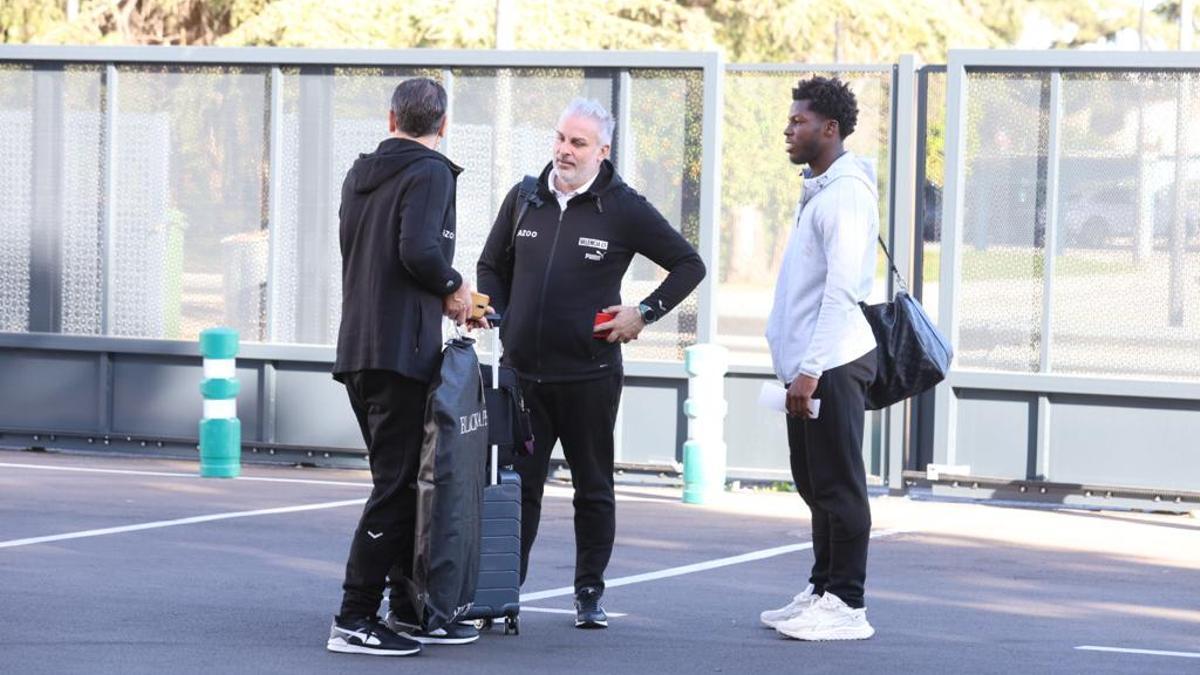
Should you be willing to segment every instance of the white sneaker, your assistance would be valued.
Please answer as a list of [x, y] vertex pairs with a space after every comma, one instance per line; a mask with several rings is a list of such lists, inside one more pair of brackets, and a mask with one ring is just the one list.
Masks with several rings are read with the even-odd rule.
[[801, 640], [816, 641], [845, 640], [860, 640], [867, 639], [874, 635], [874, 629], [867, 621], [865, 608], [852, 609], [833, 593], [826, 592], [810, 609], [794, 619], [780, 623], [775, 627], [779, 633], [785, 636]]
[[781, 623], [798, 617], [813, 605], [821, 596], [813, 594], [814, 586], [810, 583], [802, 592], [794, 597], [792, 601], [782, 608], [763, 611], [760, 615], [760, 620], [766, 627], [775, 628]]

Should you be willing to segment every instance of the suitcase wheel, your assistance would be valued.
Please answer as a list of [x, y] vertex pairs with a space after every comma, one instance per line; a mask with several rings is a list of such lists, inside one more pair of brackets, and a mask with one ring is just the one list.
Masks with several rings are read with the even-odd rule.
[[519, 616], [510, 616], [505, 618], [504, 635], [519, 635], [520, 631], [519, 626]]
[[493, 626], [493, 619], [489, 618], [483, 618], [477, 619], [473, 622], [474, 627], [479, 631], [485, 631], [490, 630]]

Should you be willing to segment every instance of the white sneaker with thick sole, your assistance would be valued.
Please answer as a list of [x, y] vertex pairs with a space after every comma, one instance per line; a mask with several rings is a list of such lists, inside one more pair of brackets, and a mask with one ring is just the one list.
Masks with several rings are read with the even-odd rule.
[[775, 629], [782, 635], [792, 638], [809, 641], [859, 640], [868, 639], [876, 633], [867, 620], [865, 608], [852, 609], [833, 593], [826, 592], [812, 607], [797, 618], [779, 623]]
[[761, 612], [760, 619], [763, 625], [770, 628], [775, 628], [781, 623], [798, 617], [813, 605], [821, 596], [813, 594], [814, 586], [810, 583], [801, 593], [796, 595], [788, 604], [781, 608]]

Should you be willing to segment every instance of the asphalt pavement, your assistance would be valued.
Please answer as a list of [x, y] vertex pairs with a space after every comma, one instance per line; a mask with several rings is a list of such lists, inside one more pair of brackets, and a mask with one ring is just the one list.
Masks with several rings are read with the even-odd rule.
[[1200, 672], [1200, 520], [1187, 516], [1024, 509], [879, 496], [872, 501], [875, 523], [867, 588], [868, 616], [878, 635], [864, 642], [801, 644], [758, 625], [759, 611], [783, 604], [804, 585], [811, 559], [808, 514], [796, 494], [738, 492], [701, 507], [679, 503], [679, 489], [638, 485], [618, 486], [618, 533], [604, 604], [613, 617], [608, 631], [577, 631], [570, 611], [574, 553], [570, 484], [551, 484], [526, 586], [519, 637], [492, 630], [471, 646], [428, 646], [420, 656], [400, 659], [328, 653], [323, 647], [336, 605], [349, 538], [369, 487], [366, 472], [247, 465], [240, 480], [198, 479], [194, 462], [0, 450], [0, 673], [366, 673], [418, 668], [427, 673], [823, 673]]

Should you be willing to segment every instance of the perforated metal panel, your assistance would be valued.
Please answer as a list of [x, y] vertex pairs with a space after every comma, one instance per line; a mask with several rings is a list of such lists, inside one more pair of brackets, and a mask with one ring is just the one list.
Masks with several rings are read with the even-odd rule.
[[[539, 69], [453, 69], [453, 97], [450, 134], [445, 149], [450, 158], [466, 169], [459, 179], [457, 210], [456, 266], [469, 281], [476, 283], [476, 263], [501, 204], [510, 189], [525, 175], [538, 175], [553, 156], [554, 126], [562, 109], [573, 97], [582, 96], [596, 99], [613, 113], [612, 72], [602, 73], [570, 69], [543, 68]], [[490, 358], [490, 340], [483, 340], [479, 348], [485, 359]]]
[[[1059, 373], [1186, 378], [1200, 378], [1200, 215], [1200, 127], [1193, 119], [1200, 107], [1200, 79], [1195, 72], [1077, 72], [1063, 74], [1062, 148], [1058, 245], [1052, 289], [1052, 344], [1050, 370]], [[1175, 190], [1183, 190], [1177, 205]]]
[[102, 71], [96, 67], [72, 67], [64, 73], [64, 100], [62, 195], [61, 209], [62, 247], [62, 333], [97, 335], [102, 331], [102, 311], [103, 265], [101, 260], [102, 152], [104, 141]]
[[495, 218], [497, 209], [493, 207], [492, 177], [488, 167], [493, 166], [495, 151], [492, 129], [490, 125], [455, 122], [450, 127], [446, 143], [446, 152], [455, 163], [466, 168], [459, 177], [456, 207], [457, 224], [456, 247], [456, 268], [473, 284], [477, 283], [475, 263], [478, 259]]
[[[320, 156], [312, 150], [327, 145], [332, 130], [326, 125], [309, 123], [306, 119], [319, 111], [310, 106], [305, 107], [301, 92], [301, 69], [285, 68], [281, 70], [281, 88], [282, 108], [278, 122], [279, 166], [269, 168], [279, 174], [274, 183], [279, 191], [275, 221], [268, 224], [273, 240], [275, 263], [269, 283], [276, 284], [274, 312], [270, 319], [273, 325], [273, 341], [280, 343], [301, 343], [301, 315], [304, 311], [305, 294], [301, 279], [313, 273], [320, 266], [301, 259], [301, 252], [304, 247], [321, 245], [304, 238], [314, 235], [302, 223], [302, 214], [305, 210], [305, 189], [301, 184], [303, 162], [315, 162]], [[305, 77], [321, 79], [328, 75], [306, 73]], [[304, 132], [310, 129], [320, 133], [306, 137]], [[331, 244], [336, 247], [336, 237]], [[335, 307], [340, 313], [340, 303]]]
[[276, 265], [269, 283], [275, 284], [275, 302], [271, 318], [273, 341], [283, 343], [297, 342], [297, 312], [299, 267], [297, 263], [298, 214], [299, 210], [299, 151], [300, 141], [299, 116], [296, 110], [296, 87], [284, 85], [284, 105], [280, 127], [279, 165], [269, 169], [279, 174], [276, 189], [280, 190], [276, 220], [268, 225], [274, 240]]
[[917, 159], [924, 162], [925, 182], [917, 187], [917, 200], [922, 204], [918, 211], [921, 219], [916, 224], [918, 240], [923, 245], [921, 267], [914, 275], [921, 275], [921, 302], [927, 313], [935, 323], [939, 319], [939, 295], [941, 268], [941, 246], [943, 207], [943, 193], [945, 186], [946, 95], [947, 79], [945, 72], [928, 72], [925, 126], [925, 155]]
[[[1195, 277], [1200, 264], [1200, 162], [1191, 158], [1199, 134], [1190, 111], [1197, 109], [1197, 76], [1183, 71], [1073, 71], [1062, 74], [1057, 163], [1049, 145], [1052, 124], [1050, 71], [1033, 70], [1022, 72], [971, 72], [969, 79], [961, 286], [958, 290], [960, 331], [959, 363], [965, 367], [1005, 371], [1160, 377], [1200, 377], [1200, 320], [1194, 310], [1200, 289]], [[1045, 279], [1048, 228], [1054, 226], [1053, 277]], [[1049, 310], [1050, 340], [1043, 335], [1046, 306]], [[1057, 175], [1057, 192], [1050, 180], [1051, 170]]]
[[272, 223], [276, 264], [272, 281], [276, 284], [273, 324], [274, 341], [332, 345], [336, 343], [341, 307], [341, 269], [337, 212], [341, 197], [342, 179], [359, 154], [372, 152], [387, 135], [387, 116], [392, 90], [403, 79], [417, 75], [434, 75], [437, 71], [385, 68], [288, 69], [283, 69], [279, 180], [280, 198], [276, 223]]
[[[202, 329], [217, 325], [233, 325], [245, 341], [259, 341], [264, 333], [265, 248], [258, 243], [265, 213], [266, 114], [267, 76], [261, 68], [137, 66], [121, 69], [117, 121], [116, 211], [113, 226], [114, 255], [112, 332], [117, 335], [194, 339]], [[239, 304], [235, 311], [226, 311], [231, 303]]]
[[[857, 128], [846, 140], [846, 148], [872, 164], [878, 178], [881, 225], [886, 228], [890, 195], [891, 71], [887, 70], [863, 72], [798, 71], [727, 71], [724, 86], [723, 146], [720, 223], [721, 257], [719, 268], [708, 273], [720, 275], [717, 290], [718, 342], [728, 347], [735, 364], [770, 366], [770, 357], [764, 334], [773, 296], [773, 289], [786, 246], [802, 184], [798, 174], [801, 168], [790, 164], [785, 150], [783, 133], [796, 82], [813, 75], [836, 76], [848, 82], [857, 99], [859, 110]], [[875, 288], [878, 300], [886, 294], [883, 266], [879, 265]]]
[[1047, 124], [1048, 78], [1042, 73], [974, 73], [970, 75], [965, 151], [966, 183], [962, 243], [962, 279], [958, 291], [960, 339], [955, 361], [963, 367], [1000, 370], [1037, 371], [1040, 360], [1044, 262], [1043, 255], [1045, 196], [1038, 186], [1045, 181], [1048, 135]]
[[[168, 316], [166, 291], [169, 278], [171, 289], [178, 288], [181, 283], [182, 266], [179, 254], [168, 251], [170, 234], [179, 231], [178, 227], [167, 228], [170, 140], [169, 119], [166, 113], [123, 112], [116, 121], [116, 189], [111, 237], [113, 267], [110, 290], [113, 295], [110, 334], [117, 336], [142, 337], [178, 337], [179, 306], [174, 306]], [[122, 82], [122, 93], [132, 88], [131, 84]], [[168, 330], [168, 324], [173, 324], [177, 330]]]
[[[626, 182], [644, 195], [693, 246], [699, 246], [699, 179], [702, 147], [700, 141], [703, 112], [702, 75], [697, 71], [633, 70], [631, 74], [629, 127], [621, 149], [628, 153]], [[625, 357], [638, 360], [679, 361], [683, 356], [683, 349], [695, 343], [699, 294], [693, 293], [662, 319], [644, 330], [637, 341], [625, 346]], [[661, 283], [667, 273], [645, 257], [636, 256], [623, 282], [622, 299], [626, 305], [635, 305]]]
[[29, 325], [32, 202], [31, 198], [33, 166], [32, 162], [33, 92], [32, 70], [27, 67], [0, 65], [0, 114], [0, 157], [4, 158], [0, 165], [0, 331], [27, 332]]
[[[70, 65], [62, 76], [62, 149], [60, 225], [61, 266], [56, 288], [63, 332], [97, 335], [105, 324], [106, 288], [110, 336], [192, 339], [205, 327], [221, 324], [237, 327], [246, 342], [272, 337], [279, 343], [335, 344], [340, 317], [341, 283], [336, 217], [342, 177], [358, 154], [372, 151], [386, 135], [386, 115], [392, 89], [402, 79], [418, 75], [443, 79], [447, 71], [409, 68], [289, 67], [282, 69], [282, 110], [268, 111], [270, 82], [267, 68], [190, 65], [119, 65], [113, 114], [115, 165], [106, 168], [104, 67]], [[553, 127], [564, 104], [578, 95], [596, 99], [616, 113], [621, 72], [616, 69], [470, 67], [450, 70], [451, 128], [442, 150], [467, 169], [460, 180], [455, 266], [474, 283], [475, 264], [504, 195], [525, 173], [539, 173], [552, 154]], [[702, 74], [697, 70], [633, 70], [625, 96], [632, 121], [618, 139], [627, 181], [644, 193], [693, 244], [698, 244]], [[3, 106], [5, 165], [0, 170], [8, 197], [0, 206], [4, 229], [0, 329], [22, 331], [29, 327], [33, 158], [34, 86], [30, 71], [6, 68]], [[630, 358], [674, 360], [695, 338], [697, 302], [694, 296], [629, 350]], [[623, 291], [628, 303], [636, 302], [662, 280], [664, 273], [646, 260], [636, 260]], [[268, 123], [277, 114], [278, 167], [269, 167]], [[105, 176], [113, 175], [112, 223], [105, 224]], [[267, 223], [267, 186], [279, 189], [274, 223]], [[275, 313], [266, 315], [270, 295]]]

